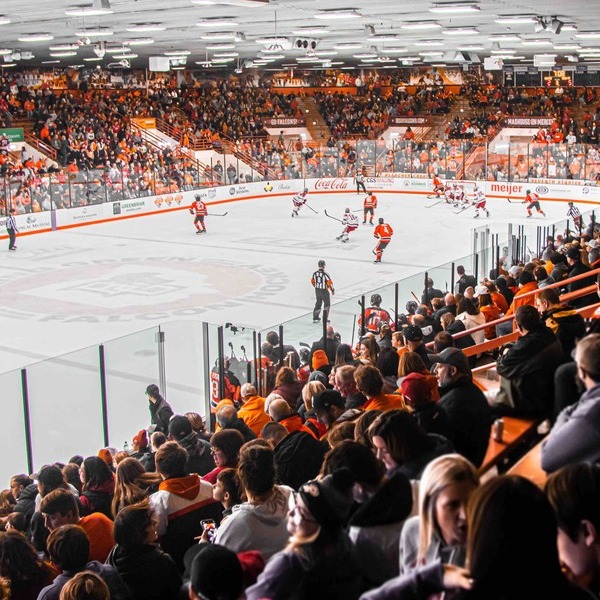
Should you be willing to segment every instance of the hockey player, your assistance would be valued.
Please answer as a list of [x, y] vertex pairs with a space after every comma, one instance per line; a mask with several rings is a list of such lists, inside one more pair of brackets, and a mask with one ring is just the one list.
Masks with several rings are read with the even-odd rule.
[[445, 187], [444, 192], [445, 202], [449, 204], [454, 204], [454, 188], [450, 185], [449, 185]]
[[541, 210], [539, 202], [539, 195], [536, 193], [528, 189], [526, 192], [526, 197], [522, 203], [527, 205], [527, 214], [528, 212], [527, 218], [530, 218], [532, 215], [532, 209], [535, 208], [537, 212], [541, 214], [545, 217], [545, 213]]
[[206, 227], [204, 223], [204, 218], [207, 214], [207, 210], [206, 205], [202, 200], [200, 194], [197, 194], [194, 196], [195, 200], [191, 205], [189, 209], [190, 214], [195, 215], [194, 221], [194, 225], [196, 229], [196, 234], [206, 233]]
[[475, 213], [474, 218], [479, 218], [479, 209], [482, 209], [485, 213], [488, 218], [490, 215], [489, 211], [486, 208], [486, 199], [485, 195], [481, 189], [475, 184], [474, 191], [474, 198], [472, 202], [475, 207]]
[[343, 243], [347, 242], [349, 238], [348, 234], [358, 228], [358, 218], [351, 212], [350, 208], [346, 208], [342, 220], [342, 224], [345, 226], [340, 236], [336, 237], [337, 240], [339, 240]]
[[465, 204], [465, 197], [464, 188], [460, 187], [459, 184], [455, 182], [453, 185], [453, 206], [458, 207]]
[[569, 208], [566, 216], [571, 217], [575, 226], [580, 233], [584, 226], [582, 219], [582, 216], [579, 209], [578, 209], [571, 200], [568, 204]]
[[[380, 307], [382, 300], [380, 294], [373, 294], [370, 300], [371, 306], [365, 309], [365, 323], [364, 327], [365, 331], [370, 333], [379, 334], [382, 325], [387, 325], [392, 329], [394, 329], [394, 323], [388, 311]], [[362, 326], [362, 317], [359, 317], [357, 325]]]
[[436, 175], [433, 179], [433, 192], [436, 196], [436, 197], [440, 198], [441, 196], [445, 191], [445, 187], [443, 181]]
[[379, 218], [379, 223], [374, 230], [374, 237], [378, 238], [378, 242], [375, 249], [374, 248], [373, 253], [377, 258], [373, 261], [377, 263], [381, 262], [381, 258], [384, 250], [390, 242], [393, 234], [393, 230], [391, 226], [385, 223], [383, 218]]
[[305, 189], [292, 197], [294, 208], [292, 212], [292, 217], [298, 216], [298, 213], [301, 207], [305, 204], [307, 200], [308, 188], [303, 188]]
[[363, 207], [363, 224], [367, 223], [367, 215], [369, 215], [369, 223], [373, 226], [374, 211], [377, 206], [377, 198], [370, 190], [364, 200]]

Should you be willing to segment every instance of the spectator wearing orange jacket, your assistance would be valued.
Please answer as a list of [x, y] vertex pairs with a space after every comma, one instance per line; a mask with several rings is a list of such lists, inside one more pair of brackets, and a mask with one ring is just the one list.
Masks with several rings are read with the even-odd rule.
[[243, 420], [246, 424], [258, 437], [263, 426], [270, 421], [270, 417], [265, 413], [264, 408], [265, 398], [259, 396], [255, 386], [249, 383], [246, 383], [241, 386], [241, 393], [240, 391], [242, 406], [238, 413], [238, 417]]

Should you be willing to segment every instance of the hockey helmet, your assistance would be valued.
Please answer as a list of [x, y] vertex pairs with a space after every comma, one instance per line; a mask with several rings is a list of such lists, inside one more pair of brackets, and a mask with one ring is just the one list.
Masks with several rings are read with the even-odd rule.
[[199, 200], [197, 201], [201, 200], [201, 195], [199, 194], [195, 194], [194, 196], [195, 200]]
[[573, 202], [571, 201], [569, 201], [568, 204], [569, 206], [573, 206]]
[[302, 347], [299, 351], [299, 356], [302, 363], [308, 363], [308, 362], [310, 358], [310, 350], [309, 348]]
[[308, 188], [305, 187], [303, 191], [305, 193], [309, 192], [308, 191]]
[[380, 306], [381, 302], [382, 302], [382, 298], [380, 294], [373, 294], [370, 299], [371, 304], [376, 306]]
[[367, 193], [370, 197], [372, 195], [372, 191], [368, 191]]
[[526, 194], [530, 194], [531, 192], [530, 188], [529, 190], [528, 188], [526, 191]]
[[319, 260], [318, 262], [318, 266], [319, 268], [323, 268], [327, 265], [326, 264], [324, 260]]
[[350, 208], [348, 207], [346, 207], [344, 212], [346, 213], [350, 213]]
[[407, 313], [411, 315], [415, 314], [416, 311], [418, 307], [418, 303], [413, 300], [411, 300], [406, 303], [406, 309]]

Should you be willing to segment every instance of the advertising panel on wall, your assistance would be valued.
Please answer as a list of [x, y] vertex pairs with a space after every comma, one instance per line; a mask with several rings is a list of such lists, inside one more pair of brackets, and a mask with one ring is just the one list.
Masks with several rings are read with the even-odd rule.
[[[22, 215], [16, 215], [17, 228], [20, 233], [34, 232], [41, 231], [46, 231], [51, 229], [51, 212], [36, 212]], [[0, 235], [7, 235], [5, 224], [6, 220], [5, 218], [0, 218]]]

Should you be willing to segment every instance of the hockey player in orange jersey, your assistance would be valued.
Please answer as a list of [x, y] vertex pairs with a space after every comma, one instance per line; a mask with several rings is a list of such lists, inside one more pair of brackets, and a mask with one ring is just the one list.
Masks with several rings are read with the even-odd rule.
[[391, 226], [385, 223], [383, 218], [379, 218], [379, 222], [374, 231], [374, 237], [378, 238], [378, 242], [373, 252], [377, 258], [373, 261], [377, 263], [381, 262], [381, 258], [384, 250], [391, 240], [393, 234], [393, 230]]

